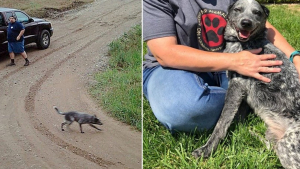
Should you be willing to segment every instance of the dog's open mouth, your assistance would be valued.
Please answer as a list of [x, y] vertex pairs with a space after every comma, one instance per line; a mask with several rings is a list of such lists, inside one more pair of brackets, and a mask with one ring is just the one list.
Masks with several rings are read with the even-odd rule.
[[248, 41], [251, 35], [255, 32], [256, 28], [251, 31], [239, 29], [237, 27], [236, 30], [238, 34], [238, 39], [243, 42]]
[[248, 39], [249, 38], [251, 33], [249, 31], [245, 30], [242, 30], [238, 31], [238, 32], [240, 39]]

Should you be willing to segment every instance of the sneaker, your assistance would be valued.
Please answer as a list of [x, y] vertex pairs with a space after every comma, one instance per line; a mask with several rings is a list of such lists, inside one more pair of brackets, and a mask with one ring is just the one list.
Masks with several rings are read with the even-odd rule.
[[15, 66], [17, 64], [10, 62], [12, 63], [7, 64], [7, 66]]
[[28, 66], [29, 65], [29, 61], [26, 61], [24, 65], [24, 66]]

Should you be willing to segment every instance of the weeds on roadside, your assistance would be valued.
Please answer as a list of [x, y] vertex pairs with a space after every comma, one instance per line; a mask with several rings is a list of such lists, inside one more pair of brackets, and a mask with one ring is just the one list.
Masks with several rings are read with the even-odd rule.
[[109, 53], [110, 59], [106, 71], [95, 74], [95, 80], [97, 81], [97, 85], [93, 86], [91, 90], [91, 94], [99, 100], [102, 107], [113, 116], [122, 121], [136, 127], [139, 130], [141, 130], [141, 72], [141, 26], [137, 25], [128, 32], [123, 34], [123, 36], [109, 44]]

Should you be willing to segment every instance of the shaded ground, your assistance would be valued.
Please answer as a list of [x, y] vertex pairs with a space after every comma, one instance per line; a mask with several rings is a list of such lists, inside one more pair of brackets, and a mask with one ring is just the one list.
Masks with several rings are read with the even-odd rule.
[[[24, 61], [19, 55], [16, 60], [17, 66], [11, 67], [4, 66], [10, 61], [6, 59], [0, 59], [0, 87], [1, 95], [0, 110], [1, 114], [0, 123], [0, 157], [1, 163], [0, 168], [141, 168], [141, 133], [122, 123], [112, 119], [95, 104], [88, 94], [87, 86], [92, 80], [91, 76], [94, 71], [101, 70], [107, 61], [107, 44], [128, 30], [134, 25], [141, 22], [141, 1], [127, 0], [98, 0], [82, 9], [66, 13], [62, 16], [51, 19], [54, 29], [54, 34], [49, 48], [45, 50], [37, 50], [34, 44], [26, 48], [31, 64], [27, 67], [23, 67]], [[104, 131], [97, 131], [87, 125], [83, 125], [84, 134], [80, 134], [78, 124], [74, 123], [64, 133], [60, 129], [60, 125], [63, 121], [63, 116], [57, 114], [53, 109], [53, 105], [57, 106], [63, 111], [75, 110], [97, 115], [105, 125], [99, 127]]]

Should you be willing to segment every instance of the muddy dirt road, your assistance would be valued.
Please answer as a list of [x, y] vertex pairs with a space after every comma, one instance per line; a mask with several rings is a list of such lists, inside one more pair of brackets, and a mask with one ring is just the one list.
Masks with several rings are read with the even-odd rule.
[[[2, 59], [0, 63], [0, 153], [0, 168], [103, 168], [141, 168], [141, 133], [122, 123], [112, 119], [95, 104], [88, 94], [87, 87], [92, 80], [92, 73], [103, 68], [107, 60], [108, 44], [135, 25], [141, 23], [141, 0], [98, 0], [82, 9], [67, 13], [63, 16], [55, 19], [47, 19], [52, 22], [54, 29], [50, 47], [45, 50], [37, 50], [34, 45], [26, 49], [31, 64], [27, 67], [23, 67], [24, 61], [18, 54], [15, 61], [17, 65], [13, 67], [5, 67], [10, 59]], [[63, 111], [75, 110], [97, 115], [105, 125], [100, 126], [102, 132], [83, 124], [84, 135], [80, 133], [78, 124], [74, 123], [64, 133], [60, 129], [60, 125], [63, 121], [63, 117], [54, 111], [53, 104]]]

